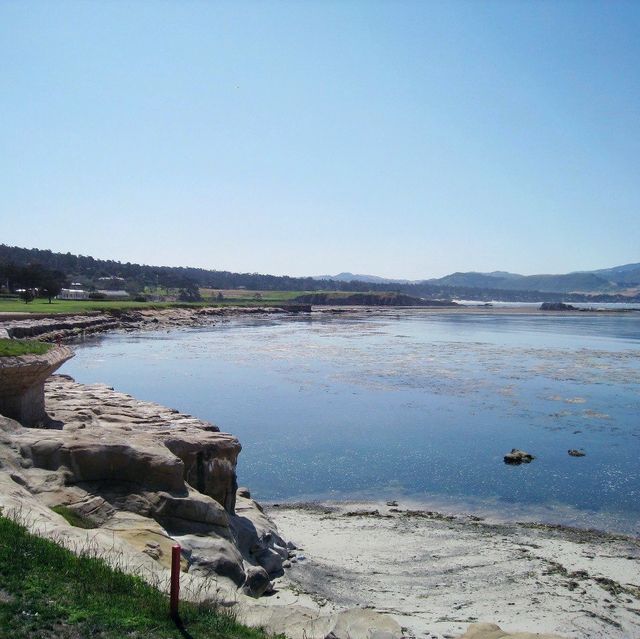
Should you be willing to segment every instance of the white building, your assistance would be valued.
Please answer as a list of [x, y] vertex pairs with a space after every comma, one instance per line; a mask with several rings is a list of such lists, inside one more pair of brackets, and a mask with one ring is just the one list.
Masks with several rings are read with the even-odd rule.
[[63, 288], [57, 298], [61, 300], [89, 300], [89, 294], [87, 291], [76, 289], [67, 289]]

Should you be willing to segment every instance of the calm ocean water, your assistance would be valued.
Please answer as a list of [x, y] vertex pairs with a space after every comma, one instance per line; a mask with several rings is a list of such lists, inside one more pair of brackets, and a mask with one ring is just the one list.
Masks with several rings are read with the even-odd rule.
[[[238, 436], [243, 446], [238, 469], [239, 483], [250, 486], [255, 497], [263, 500], [377, 498], [416, 501], [443, 509], [490, 513], [503, 518], [531, 518], [639, 533], [640, 525], [640, 314], [565, 316], [529, 314], [436, 313], [410, 310], [335, 316], [236, 319], [207, 328], [111, 335], [90, 339], [77, 347], [76, 356], [60, 370], [83, 382], [104, 382], [142, 399], [155, 401], [208, 420]], [[503, 455], [515, 446], [537, 456], [532, 464], [513, 467], [503, 464]], [[583, 448], [587, 456], [577, 459], [566, 454], [569, 448]]]

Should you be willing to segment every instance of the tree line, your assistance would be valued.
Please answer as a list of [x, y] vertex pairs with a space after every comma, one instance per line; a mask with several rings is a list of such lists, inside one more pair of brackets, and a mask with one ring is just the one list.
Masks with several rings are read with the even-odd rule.
[[65, 274], [61, 271], [47, 268], [37, 263], [32, 263], [22, 266], [11, 263], [0, 263], [0, 285], [10, 293], [19, 292], [25, 302], [29, 302], [37, 296], [46, 297], [51, 304], [53, 298], [59, 294], [64, 286], [68, 286], [68, 280]]
[[585, 302], [619, 302], [640, 301], [640, 297], [632, 298], [616, 295], [591, 295], [543, 292], [531, 290], [514, 290], [464, 286], [449, 286], [423, 282], [401, 284], [397, 283], [375, 283], [356, 281], [349, 282], [329, 280], [320, 280], [310, 277], [277, 276], [257, 273], [238, 273], [189, 267], [150, 266], [135, 263], [96, 259], [90, 256], [56, 253], [49, 250], [18, 248], [0, 244], [0, 269], [38, 268], [64, 276], [63, 281], [79, 281], [91, 283], [99, 278], [116, 276], [124, 278], [127, 290], [133, 294], [147, 287], [157, 287], [179, 289], [189, 298], [196, 299], [198, 287], [217, 289], [233, 289], [244, 288], [250, 291], [339, 291], [362, 292], [393, 292], [431, 299], [461, 299], [527, 302], [550, 301]]

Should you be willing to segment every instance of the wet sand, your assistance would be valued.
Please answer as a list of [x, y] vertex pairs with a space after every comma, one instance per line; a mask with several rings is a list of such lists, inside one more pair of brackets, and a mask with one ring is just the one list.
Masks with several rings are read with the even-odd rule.
[[318, 606], [332, 608], [359, 606], [390, 614], [405, 628], [406, 636], [447, 638], [461, 635], [472, 622], [494, 622], [504, 630], [555, 633], [564, 637], [627, 639], [640, 638], [640, 538], [533, 523], [500, 523], [468, 515], [446, 515], [394, 504], [364, 503], [281, 505], [267, 509], [283, 536], [298, 545], [297, 556], [277, 586], [281, 591], [315, 599]]

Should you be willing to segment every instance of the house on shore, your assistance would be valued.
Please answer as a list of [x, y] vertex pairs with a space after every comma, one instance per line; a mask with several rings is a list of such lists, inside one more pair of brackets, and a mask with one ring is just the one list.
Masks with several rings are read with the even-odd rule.
[[84, 290], [74, 288], [70, 289], [63, 288], [56, 298], [60, 300], [89, 300], [89, 293]]

